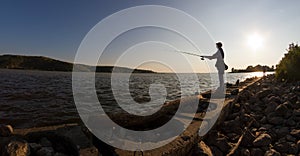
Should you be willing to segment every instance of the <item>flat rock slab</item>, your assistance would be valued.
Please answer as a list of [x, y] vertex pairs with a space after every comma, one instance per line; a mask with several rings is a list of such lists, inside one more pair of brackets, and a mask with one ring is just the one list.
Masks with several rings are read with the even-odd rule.
[[[77, 124], [64, 124], [62, 125], [40, 127], [25, 129], [15, 129], [14, 134], [15, 135], [26, 137], [30, 136], [40, 137], [40, 138], [49, 136], [49, 134], [55, 134], [68, 138], [78, 147], [79, 147], [79, 151], [80, 155], [85, 156], [98, 156], [99, 154], [98, 149], [95, 147], [93, 145], [90, 138], [87, 137], [82, 130], [82, 127]], [[29, 138], [33, 139], [33, 137]]]

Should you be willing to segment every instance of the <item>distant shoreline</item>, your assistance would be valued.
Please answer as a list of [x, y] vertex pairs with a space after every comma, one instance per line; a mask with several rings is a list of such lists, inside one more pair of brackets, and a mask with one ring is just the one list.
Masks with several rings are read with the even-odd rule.
[[[227, 72], [230, 73], [247, 73], [260, 72], [264, 72], [262, 71], [239, 71], [237, 72]], [[275, 70], [273, 71], [264, 71], [267, 72], [275, 72]]]
[[230, 73], [242, 73], [257, 72], [275, 72], [275, 66], [272, 66], [270, 67], [266, 65], [261, 65], [259, 64], [255, 66], [249, 65], [251, 66], [249, 66], [245, 69], [238, 69], [232, 68]]
[[74, 71], [85, 72], [109, 73], [115, 72], [120, 73], [157, 73], [153, 71], [152, 70], [140, 69], [132, 69], [127, 67], [109, 66], [92, 66], [81, 64], [75, 64], [58, 60], [47, 57], [41, 56], [31, 56], [15, 55], [11, 55], [8, 54], [4, 55], [0, 55], [0, 69], [10, 69], [25, 70], [46, 71], [53, 71], [70, 72]]

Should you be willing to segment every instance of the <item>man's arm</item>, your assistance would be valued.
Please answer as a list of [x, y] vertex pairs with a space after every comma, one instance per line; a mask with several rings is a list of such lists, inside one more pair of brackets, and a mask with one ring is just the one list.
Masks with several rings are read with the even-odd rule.
[[200, 56], [203, 58], [207, 58], [211, 60], [214, 59], [218, 58], [219, 52], [218, 50], [216, 53], [211, 56]]
[[206, 58], [211, 60], [212, 58], [212, 56], [202, 56], [202, 58]]

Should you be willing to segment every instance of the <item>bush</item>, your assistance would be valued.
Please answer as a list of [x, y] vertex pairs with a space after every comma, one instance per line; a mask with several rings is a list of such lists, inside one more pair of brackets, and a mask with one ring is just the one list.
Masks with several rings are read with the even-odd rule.
[[297, 43], [296, 45], [292, 43], [289, 47], [288, 52], [282, 59], [279, 63], [276, 68], [276, 77], [278, 80], [285, 81], [296, 81], [300, 80], [300, 68], [299, 70], [300, 64], [300, 48]]

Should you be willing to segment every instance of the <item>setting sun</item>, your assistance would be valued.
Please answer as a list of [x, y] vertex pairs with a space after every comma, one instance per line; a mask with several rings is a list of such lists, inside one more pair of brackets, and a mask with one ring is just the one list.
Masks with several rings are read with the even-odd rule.
[[262, 36], [256, 33], [254, 34], [253, 34], [249, 36], [248, 37], [248, 46], [249, 46], [254, 50], [256, 50], [262, 47], [263, 45], [263, 40]]

